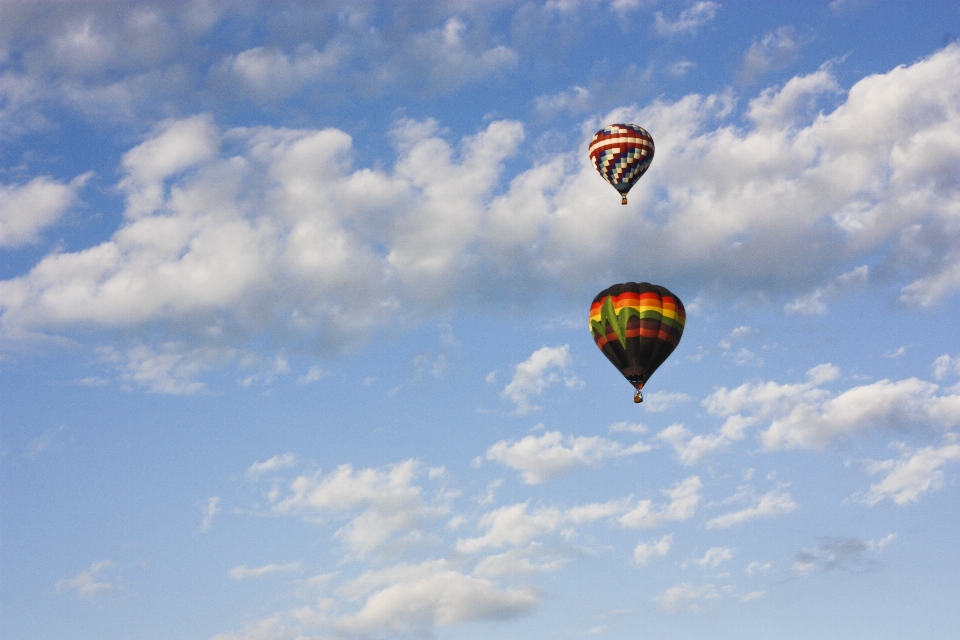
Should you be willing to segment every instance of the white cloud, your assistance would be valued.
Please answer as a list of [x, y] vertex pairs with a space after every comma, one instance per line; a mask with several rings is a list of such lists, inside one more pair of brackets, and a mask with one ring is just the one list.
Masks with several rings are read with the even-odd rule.
[[571, 435], [565, 437], [559, 432], [548, 432], [539, 437], [530, 435], [516, 442], [503, 440], [496, 443], [487, 450], [486, 459], [499, 462], [522, 472], [525, 484], [539, 484], [568, 472], [578, 467], [591, 466], [596, 467], [601, 465], [605, 459], [630, 455], [650, 450], [650, 446], [640, 443], [627, 447], [616, 442], [600, 437], [575, 437]]
[[382, 571], [365, 573], [341, 587], [341, 592], [350, 599], [365, 598], [362, 608], [354, 614], [341, 617], [333, 621], [335, 627], [352, 634], [386, 633], [395, 634], [404, 632], [423, 633], [433, 628], [474, 620], [500, 620], [512, 618], [528, 613], [536, 602], [535, 592], [529, 588], [502, 589], [493, 581], [466, 575], [450, 567], [446, 561], [426, 561], [418, 565], [398, 565]]
[[611, 433], [645, 433], [649, 430], [645, 425], [626, 421], [622, 421], [610, 425], [607, 430]]
[[116, 585], [103, 575], [115, 566], [111, 560], [102, 560], [91, 564], [88, 568], [80, 572], [75, 578], [57, 580], [54, 590], [59, 593], [65, 590], [76, 590], [79, 595], [85, 597], [95, 597], [115, 589]]
[[0, 248], [12, 249], [38, 241], [40, 232], [57, 222], [75, 201], [77, 192], [93, 173], [86, 173], [67, 184], [56, 181], [49, 177], [38, 177], [23, 185], [0, 185]]
[[[505, 163], [520, 147], [525, 132], [519, 123], [498, 121], [454, 144], [443, 139], [438, 123], [400, 121], [389, 135], [395, 154], [387, 169], [351, 166], [352, 140], [345, 132], [256, 127], [221, 130], [208, 115], [166, 122], [124, 157], [120, 187], [126, 198], [125, 222], [106, 242], [77, 251], [51, 253], [23, 275], [0, 282], [0, 326], [4, 332], [76, 333], [80, 329], [141, 329], [167, 320], [165, 341], [183, 355], [205, 346], [223, 355], [202, 366], [231, 362], [231, 353], [264, 333], [286, 348], [320, 336], [320, 351], [349, 347], [400, 310], [419, 320], [466, 301], [469, 291], [497, 290], [522, 306], [530, 284], [580, 292], [588, 275], [616, 267], [644, 273], [654, 265], [661, 274], [705, 274], [690, 286], [720, 285], [734, 294], [757, 289], [796, 300], [797, 310], [815, 311], [829, 302], [829, 287], [854, 286], [882, 262], [899, 264], [906, 303], [930, 306], [960, 290], [955, 274], [960, 260], [953, 167], [960, 161], [960, 47], [950, 46], [911, 65], [863, 78], [843, 96], [826, 67], [754, 97], [747, 112], [753, 127], [730, 127], [736, 94], [696, 95], [613, 111], [605, 117], [646, 122], [659, 143], [656, 166], [634, 190], [633, 201], [656, 204], [657, 213], [621, 206], [583, 158], [580, 145], [502, 181]], [[469, 30], [448, 22], [430, 37], [474, 51]], [[193, 378], [172, 383], [141, 382], [157, 390], [189, 391]], [[642, 239], [650, 251], [628, 251]], [[840, 104], [825, 110], [825, 97]]]
[[619, 518], [620, 523], [629, 528], [649, 528], [659, 526], [667, 522], [687, 520], [693, 516], [701, 498], [699, 491], [703, 486], [698, 476], [692, 476], [675, 484], [672, 488], [660, 491], [669, 498], [671, 502], [656, 508], [650, 500], [642, 500]]
[[696, 463], [707, 454], [727, 447], [732, 442], [742, 440], [745, 434], [746, 429], [756, 423], [755, 419], [735, 415], [729, 417], [715, 434], [695, 435], [681, 424], [674, 424], [659, 432], [656, 437], [672, 446], [682, 464], [691, 465]]
[[960, 376], [960, 356], [952, 357], [947, 354], [943, 354], [936, 359], [933, 364], [934, 371], [934, 375], [937, 380], [942, 380], [949, 373]]
[[673, 534], [667, 534], [659, 540], [651, 540], [648, 542], [638, 542], [634, 550], [633, 559], [639, 565], [645, 565], [651, 558], [658, 557], [664, 557], [669, 551], [672, 545], [673, 538]]
[[824, 287], [819, 287], [811, 293], [798, 297], [791, 303], [787, 304], [784, 308], [786, 313], [799, 313], [805, 315], [824, 315], [827, 311], [827, 307], [823, 300], [825, 298], [832, 298], [847, 290], [856, 286], [863, 286], [868, 281], [868, 269], [867, 265], [862, 265], [849, 272], [840, 275]]
[[675, 613], [683, 606], [694, 612], [699, 610], [698, 600], [716, 600], [720, 598], [720, 594], [716, 586], [712, 584], [708, 584], [696, 587], [688, 583], [682, 583], [668, 589], [654, 598], [667, 613]]
[[308, 44], [301, 45], [288, 55], [278, 48], [260, 46], [243, 51], [238, 54], [226, 56], [211, 72], [216, 81], [220, 77], [234, 84], [257, 103], [284, 100], [311, 83], [317, 83], [332, 77], [349, 52], [341, 40], [333, 40], [321, 51]]
[[266, 473], [294, 466], [297, 462], [296, 456], [290, 452], [280, 455], [276, 455], [263, 462], [253, 463], [246, 471], [246, 477], [252, 479], [257, 479]]
[[305, 374], [297, 378], [297, 385], [304, 385], [321, 380], [330, 374], [318, 365], [311, 365]]
[[582, 385], [582, 381], [570, 371], [572, 363], [569, 351], [569, 344], [558, 347], [543, 347], [534, 352], [527, 360], [516, 365], [513, 377], [504, 389], [503, 396], [515, 403], [517, 413], [522, 414], [541, 408], [530, 403], [530, 397], [542, 394], [547, 388], [561, 381], [570, 389]]
[[707, 550], [703, 558], [694, 562], [703, 569], [712, 568], [716, 568], [720, 563], [733, 559], [733, 549], [722, 547], [713, 547]]
[[754, 575], [763, 572], [768, 571], [773, 568], [771, 563], [762, 563], [758, 561], [754, 561], [749, 564], [745, 570], [748, 575]]
[[243, 580], [251, 578], [259, 578], [273, 573], [282, 572], [290, 572], [298, 570], [300, 566], [301, 562], [295, 562], [282, 565], [270, 564], [255, 568], [249, 568], [245, 565], [233, 567], [229, 572], [230, 577], [235, 580]]
[[519, 58], [514, 50], [504, 45], [497, 45], [488, 49], [483, 49], [470, 44], [467, 39], [467, 25], [459, 17], [451, 17], [440, 27], [415, 35], [407, 55], [416, 66], [424, 71], [424, 76], [428, 81], [428, 88], [432, 91], [447, 91], [463, 84], [476, 81], [491, 75], [506, 72], [516, 66]]
[[694, 34], [702, 26], [715, 18], [717, 10], [721, 7], [720, 3], [709, 1], [700, 1], [681, 11], [679, 17], [673, 21], [666, 19], [660, 11], [655, 13], [655, 27], [658, 34], [667, 36], [685, 33]]
[[211, 640], [286, 640], [290, 637], [287, 632], [287, 630], [280, 622], [280, 616], [275, 615], [246, 625], [244, 630], [241, 634], [229, 633], [218, 634], [212, 637]]
[[931, 425], [947, 428], [960, 424], [960, 396], [954, 393], [937, 395], [938, 385], [912, 378], [894, 382], [887, 380], [857, 386], [835, 395], [819, 386], [839, 378], [839, 370], [831, 364], [822, 364], [807, 371], [808, 382], [782, 385], [774, 382], [746, 383], [734, 389], [720, 388], [704, 400], [703, 404], [710, 413], [728, 418], [719, 434], [694, 437], [683, 428], [672, 427], [662, 433], [661, 438], [671, 443], [683, 460], [689, 463], [697, 460], [704, 454], [743, 436], [743, 429], [753, 424], [769, 421], [769, 427], [758, 434], [766, 450], [798, 448], [823, 448], [835, 439], [868, 429]]
[[287, 496], [271, 495], [274, 513], [286, 515], [351, 517], [348, 523], [335, 534], [344, 540], [351, 552], [360, 557], [382, 548], [397, 534], [417, 534], [425, 524], [447, 514], [448, 510], [441, 504], [432, 505], [424, 502], [421, 487], [413, 482], [424, 470], [419, 462], [411, 459], [380, 470], [368, 468], [355, 471], [351, 465], [341, 465], [334, 471], [324, 476], [319, 473], [300, 476], [290, 483]]
[[211, 528], [214, 517], [219, 514], [221, 509], [220, 504], [220, 499], [217, 495], [209, 498], [203, 512], [203, 519], [201, 524], [200, 531], [203, 533], [207, 531]]
[[688, 402], [694, 398], [687, 394], [680, 392], [669, 392], [657, 391], [644, 395], [644, 405], [647, 411], [654, 412], [662, 412], [681, 404]]
[[484, 535], [473, 538], [462, 538], [457, 541], [456, 550], [462, 553], [475, 553], [487, 548], [498, 548], [508, 545], [519, 547], [526, 545], [538, 536], [554, 532], [565, 526], [594, 522], [601, 519], [610, 518], [623, 513], [628, 506], [628, 500], [612, 500], [605, 503], [593, 503], [574, 507], [564, 510], [554, 507], [544, 507], [529, 511], [529, 501], [499, 508], [484, 514], [479, 521], [479, 526], [487, 531]]
[[873, 484], [862, 500], [871, 507], [887, 498], [899, 506], [918, 501], [923, 493], [941, 488], [943, 484], [943, 472], [940, 468], [948, 462], [960, 461], [960, 445], [951, 440], [942, 447], [929, 446], [919, 450], [914, 450], [900, 444], [901, 456], [899, 460], [893, 459], [878, 462], [869, 460], [866, 465], [869, 474], [885, 473], [884, 477], [879, 483]]
[[564, 112], [569, 112], [575, 114], [586, 112], [590, 109], [593, 97], [588, 89], [579, 86], [575, 86], [567, 90], [551, 95], [545, 95], [536, 97], [534, 102], [536, 111], [545, 116], [550, 116]]
[[836, 437], [868, 428], [929, 424], [952, 426], [960, 424], [960, 395], [936, 396], [937, 385], [910, 378], [896, 382], [885, 380], [852, 388], [836, 396], [819, 403], [799, 402], [790, 409], [789, 413], [772, 421], [770, 427], [760, 435], [765, 449], [799, 448], [815, 448], [824, 446]]
[[515, 577], [556, 570], [566, 564], [567, 559], [555, 554], [547, 557], [538, 563], [534, 557], [545, 555], [541, 544], [532, 543], [524, 548], [512, 549], [500, 554], [486, 556], [476, 564], [473, 572], [477, 577], [494, 578], [509, 576]]
[[760, 517], [766, 517], [789, 514], [795, 510], [797, 505], [793, 500], [789, 493], [772, 490], [759, 498], [754, 505], [738, 511], [732, 512], [713, 518], [706, 523], [706, 529], [719, 528], [727, 528]]
[[743, 325], [732, 330], [719, 344], [720, 348], [728, 351], [732, 346], [733, 342], [740, 340], [756, 331], [749, 326]]
[[744, 58], [740, 74], [741, 80], [748, 83], [756, 81], [760, 76], [769, 71], [783, 68], [795, 60], [799, 54], [799, 50], [803, 43], [799, 41], [792, 26], [787, 25], [778, 28], [774, 31], [766, 34], [757, 42], [753, 43]]

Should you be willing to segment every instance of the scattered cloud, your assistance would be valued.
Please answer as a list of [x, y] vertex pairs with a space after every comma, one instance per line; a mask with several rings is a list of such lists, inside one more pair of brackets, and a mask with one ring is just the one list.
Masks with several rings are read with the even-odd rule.
[[28, 458], [34, 458], [54, 448], [64, 440], [67, 430], [65, 425], [58, 425], [60, 426], [50, 428], [41, 435], [31, 441], [26, 450], [24, 455]]
[[[237, 362], [252, 337], [290, 348], [318, 335], [320, 352], [350, 348], [399, 310], [424, 319], [464, 301], [457, 292], [497, 290], [521, 305], [528, 283], [580, 292], [587, 276], [615, 266], [643, 272], [656, 254], [659, 273], [707, 274], [689, 285], [795, 296], [789, 310], [815, 314], [824, 309], [835, 291], [868, 284], [879, 263], [903, 264], [903, 300], [928, 307], [960, 290], [951, 170], [960, 155], [949, 134], [960, 115], [955, 97], [960, 76], [960, 47], [947, 47], [915, 63], [864, 78], [843, 94], [828, 67], [747, 98], [749, 127], [728, 127], [736, 94], [695, 95], [612, 112], [607, 117], [643, 121], [664, 135], [656, 171], [636, 187], [658, 195], [658, 217], [633, 220], [627, 208], [601, 208], [588, 220], [569, 214], [603, 198], [605, 186], [573, 148], [501, 180], [506, 164], [522, 147], [525, 131], [520, 122], [493, 120], [476, 133], [450, 143], [437, 122], [399, 120], [385, 138], [393, 154], [387, 167], [353, 167], [353, 139], [337, 129], [221, 128], [209, 114], [162, 122], [122, 157], [118, 187], [125, 200], [123, 223], [109, 238], [90, 248], [49, 253], [25, 273], [0, 282], [0, 328], [6, 335], [126, 329], [145, 337], [150, 327], [165, 326], [156, 342], [115, 347], [111, 352], [123, 381], [163, 393], [200, 393], [202, 370]], [[450, 19], [427, 36], [435, 53], [451, 46], [482, 54], [498, 48], [471, 42], [467, 21]], [[751, 74], [801, 46], [792, 32], [783, 29], [755, 44]], [[521, 410], [533, 410], [538, 379], [516, 380], [507, 397]], [[552, 370], [540, 373], [574, 385], [576, 376], [559, 368], [555, 351]], [[651, 249], [640, 254], [626, 250], [642, 238]], [[840, 103], [825, 111], [824, 97]], [[864, 256], [852, 271], [851, 256]]]
[[941, 380], [949, 374], [960, 376], [960, 355], [953, 357], [947, 354], [945, 354], [938, 357], [933, 363], [934, 375], [937, 380]]
[[107, 576], [108, 571], [114, 567], [114, 563], [110, 559], [94, 562], [86, 569], [80, 572], [75, 578], [57, 580], [54, 590], [58, 593], [67, 590], [75, 590], [80, 596], [91, 598], [113, 591], [116, 587], [115, 579]]
[[540, 436], [528, 436], [516, 442], [503, 440], [496, 443], [487, 450], [486, 459], [495, 461], [522, 472], [525, 484], [540, 484], [550, 479], [566, 473], [578, 467], [599, 466], [607, 459], [637, 454], [651, 450], [650, 446], [639, 442], [631, 446], [624, 446], [617, 442], [600, 437], [575, 437], [571, 435], [565, 437], [559, 432], [547, 432]]
[[721, 6], [719, 3], [710, 1], [699, 1], [681, 12], [676, 20], [669, 20], [660, 12], [655, 12], [655, 27], [658, 34], [662, 36], [670, 36], [680, 34], [695, 34], [698, 29], [715, 18], [717, 11]]
[[503, 396], [515, 403], [517, 413], [524, 414], [541, 408], [530, 403], [530, 397], [542, 394], [547, 388], [562, 381], [567, 388], [578, 388], [583, 382], [570, 371], [572, 363], [569, 351], [569, 344], [558, 347], [543, 347], [532, 354], [527, 360], [516, 365], [512, 380], [504, 387]]
[[821, 572], [842, 571], [862, 572], [875, 570], [879, 566], [879, 562], [866, 555], [872, 550], [870, 544], [856, 538], [840, 537], [827, 537], [822, 539], [819, 545], [813, 549], [804, 549], [796, 553], [794, 557], [794, 569], [801, 574], [808, 574], [815, 571]]
[[658, 391], [644, 395], [644, 406], [648, 412], [662, 412], [684, 403], [691, 401], [693, 398], [687, 394], [680, 392], [668, 392]]
[[[711, 414], [727, 417], [728, 435], [721, 433], [695, 440], [688, 433], [675, 429], [665, 435], [682, 456], [693, 444], [704, 450], [715, 449], [742, 434], [742, 428], [751, 424], [769, 421], [769, 427], [758, 435], [765, 450], [800, 448], [822, 448], [834, 440], [864, 429], [913, 425], [932, 425], [949, 428], [960, 424], [960, 405], [955, 394], [937, 395], [938, 385], [912, 378], [894, 382], [885, 380], [857, 386], [835, 395], [819, 386], [839, 378], [839, 370], [831, 364], [822, 364], [807, 371], [807, 382], [781, 385], [773, 382], [746, 383], [732, 390], [720, 388], [702, 402]], [[694, 460], [698, 457], [691, 451], [686, 458]]]
[[772, 490], [759, 498], [754, 505], [738, 511], [732, 512], [713, 518], [706, 523], [706, 529], [719, 528], [727, 528], [760, 517], [765, 517], [790, 514], [798, 507], [789, 494], [776, 490]]
[[349, 519], [348, 523], [338, 530], [336, 535], [344, 540], [349, 550], [359, 558], [383, 548], [395, 536], [411, 535], [418, 538], [424, 525], [448, 514], [442, 494], [436, 504], [427, 503], [422, 496], [422, 488], [414, 482], [418, 476], [427, 475], [418, 461], [411, 459], [380, 470], [370, 468], [356, 470], [350, 465], [341, 465], [327, 475], [316, 473], [299, 476], [290, 483], [286, 494], [270, 494], [273, 512], [280, 515], [323, 516]]
[[752, 83], [757, 81], [759, 77], [770, 71], [782, 69], [798, 59], [800, 47], [804, 44], [797, 36], [793, 26], [786, 25], [766, 34], [758, 41], [753, 43], [744, 58], [740, 73], [740, 80], [745, 83]]
[[881, 461], [866, 461], [867, 471], [872, 474], [885, 474], [879, 483], [873, 484], [862, 498], [863, 503], [873, 506], [884, 500], [889, 499], [895, 504], [902, 506], [919, 500], [923, 493], [940, 489], [943, 485], [943, 472], [941, 468], [948, 462], [960, 461], [960, 444], [956, 443], [956, 438], [951, 436], [942, 447], [928, 446], [918, 450], [914, 450], [901, 443], [894, 444], [900, 451], [900, 458]]
[[209, 498], [203, 512], [203, 518], [200, 529], [201, 533], [205, 533], [211, 528], [214, 517], [219, 514], [221, 510], [220, 503], [220, 499], [217, 495]]
[[659, 507], [654, 506], [651, 500], [641, 500], [627, 512], [620, 517], [619, 521], [625, 526], [631, 528], [649, 528], [659, 526], [667, 522], [687, 520], [693, 516], [701, 498], [700, 491], [703, 485], [698, 476], [692, 476], [675, 484], [672, 488], [660, 491], [671, 501]]
[[35, 178], [23, 185], [0, 185], [0, 248], [12, 249], [37, 242], [42, 231], [57, 222], [75, 202], [77, 198], [77, 192], [93, 174], [87, 172], [67, 184], [56, 181], [48, 176]]
[[708, 584], [696, 587], [688, 583], [682, 583], [668, 589], [653, 599], [668, 613], [674, 614], [683, 608], [695, 613], [701, 609], [700, 601], [712, 601], [720, 599], [720, 592], [714, 584]]
[[733, 549], [722, 547], [713, 547], [707, 550], [703, 558], [694, 561], [701, 569], [715, 568], [720, 564], [733, 558]]
[[637, 564], [643, 566], [651, 559], [655, 557], [664, 557], [669, 551], [672, 545], [673, 539], [673, 534], [668, 534], [657, 540], [653, 539], [647, 542], [638, 542], [634, 550], [633, 558]]
[[364, 599], [364, 604], [358, 612], [332, 620], [332, 627], [350, 634], [388, 633], [393, 634], [408, 632], [420, 634], [435, 628], [472, 620], [504, 620], [528, 614], [536, 601], [536, 594], [530, 587], [501, 589], [494, 581], [462, 574], [443, 560], [434, 560], [415, 565], [399, 565], [380, 571], [367, 572], [340, 587], [341, 594], [350, 599]]
[[823, 315], [828, 311], [824, 299], [831, 299], [855, 287], [861, 287], [868, 282], [868, 265], [861, 265], [853, 270], [836, 277], [833, 281], [823, 287], [819, 287], [810, 293], [796, 298], [793, 302], [786, 305], [784, 309], [786, 313], [799, 313], [805, 315]]
[[629, 507], [629, 500], [610, 500], [605, 503], [594, 503], [563, 509], [555, 507], [543, 507], [530, 510], [528, 501], [499, 508], [486, 513], [480, 518], [479, 527], [487, 531], [480, 537], [458, 539], [456, 545], [457, 551], [463, 553], [476, 553], [488, 548], [500, 548], [507, 545], [518, 547], [526, 545], [538, 536], [555, 532], [562, 527], [593, 522], [602, 519], [612, 518], [624, 512]]
[[273, 573], [282, 572], [286, 573], [295, 571], [299, 569], [301, 564], [300, 562], [294, 562], [282, 565], [270, 564], [255, 568], [249, 568], [245, 565], [233, 567], [229, 572], [230, 577], [235, 580], [243, 580], [253, 578], [260, 578]]
[[276, 455], [265, 461], [251, 464], [246, 471], [246, 478], [255, 480], [259, 479], [262, 475], [282, 469], [293, 467], [297, 464], [297, 459], [294, 454], [289, 452], [281, 455]]

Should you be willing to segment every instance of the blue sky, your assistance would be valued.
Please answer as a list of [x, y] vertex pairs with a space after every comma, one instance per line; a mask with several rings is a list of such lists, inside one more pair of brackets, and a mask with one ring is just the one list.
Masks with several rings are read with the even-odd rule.
[[[556, 0], [547, 2], [2, 2], [0, 12], [0, 629], [4, 638], [271, 640], [366, 638], [956, 638], [960, 632], [960, 331], [960, 8], [949, 3], [759, 3]], [[661, 283], [686, 303], [688, 325], [678, 349], [647, 385], [643, 405], [589, 337], [586, 312], [597, 291], [627, 280]], [[654, 136], [657, 156], [625, 206], [590, 165], [585, 151], [593, 132], [614, 121], [639, 123]]]

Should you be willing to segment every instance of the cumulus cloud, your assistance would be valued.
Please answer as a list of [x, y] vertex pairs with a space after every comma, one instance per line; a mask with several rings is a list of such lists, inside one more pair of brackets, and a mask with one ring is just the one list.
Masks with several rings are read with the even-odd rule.
[[218, 515], [221, 509], [220, 504], [220, 499], [217, 495], [209, 498], [203, 512], [203, 518], [200, 529], [201, 533], [208, 531], [211, 527], [215, 516]]
[[245, 474], [248, 479], [257, 479], [267, 473], [294, 466], [297, 462], [296, 456], [290, 452], [280, 455], [276, 455], [265, 461], [251, 464]]
[[802, 42], [797, 38], [794, 27], [788, 25], [780, 27], [774, 31], [766, 34], [758, 41], [754, 42], [744, 57], [740, 74], [741, 81], [749, 83], [756, 81], [760, 76], [769, 71], [781, 69], [797, 59]]
[[563, 112], [580, 113], [588, 111], [592, 102], [592, 96], [590, 91], [583, 87], [575, 86], [570, 89], [551, 95], [539, 96], [535, 98], [535, 108], [541, 115], [550, 116]]
[[[50, 253], [25, 274], [0, 282], [0, 328], [6, 332], [74, 333], [79, 329], [138, 329], [165, 322], [165, 342], [185, 354], [201, 348], [217, 349], [220, 357], [199, 366], [234, 361], [237, 347], [266, 332], [289, 349], [317, 343], [320, 352], [349, 347], [400, 311], [412, 319], [434, 316], [447, 305], [469, 303], [488, 290], [523, 306], [531, 291], [554, 287], [572, 295], [595, 286], [589, 275], [613, 268], [695, 278], [689, 286], [721, 285], [734, 294], [755, 290], [787, 296], [796, 312], [817, 313], [841, 287], [866, 285], [879, 263], [899, 265], [903, 302], [928, 307], [960, 290], [955, 213], [958, 198], [954, 168], [960, 159], [960, 47], [950, 46], [916, 63], [864, 78], [843, 94], [827, 67], [747, 98], [747, 127], [731, 126], [736, 94], [696, 95], [608, 112], [605, 119], [642, 121], [659, 132], [656, 169], [635, 187], [635, 205], [621, 208], [575, 146], [502, 181], [505, 164], [521, 147], [525, 128], [518, 122], [496, 121], [455, 143], [444, 139], [438, 122], [399, 121], [387, 135], [393, 155], [384, 167], [354, 167], [352, 138], [343, 131], [253, 127], [224, 130], [204, 115], [164, 123], [124, 156], [119, 186], [126, 199], [123, 224], [107, 241], [77, 251]], [[438, 46], [468, 47], [469, 30], [450, 22], [431, 35]], [[532, 410], [536, 387], [517, 381], [518, 409]], [[189, 391], [194, 378], [156, 383], [142, 382], [155, 390]], [[631, 250], [642, 240], [648, 251]]]
[[360, 558], [380, 549], [398, 534], [418, 535], [424, 525], [448, 513], [443, 503], [429, 504], [422, 498], [422, 488], [414, 481], [423, 474], [422, 464], [412, 459], [379, 470], [371, 468], [356, 470], [350, 465], [341, 465], [329, 474], [323, 475], [319, 472], [298, 477], [290, 483], [286, 494], [270, 493], [273, 512], [282, 515], [292, 515], [349, 518], [349, 522], [337, 531], [337, 536], [343, 539], [350, 551]]
[[565, 526], [587, 523], [616, 516], [624, 512], [629, 504], [629, 499], [609, 501], [605, 503], [594, 503], [563, 509], [555, 507], [543, 507], [529, 510], [529, 501], [499, 508], [486, 513], [480, 518], [479, 526], [487, 532], [479, 537], [458, 539], [456, 546], [457, 550], [462, 553], [475, 553], [488, 548], [498, 548], [508, 545], [519, 547], [527, 544], [538, 536], [554, 532]]
[[682, 464], [687, 465], [692, 465], [711, 452], [725, 448], [731, 443], [743, 439], [746, 429], [755, 423], [755, 419], [735, 415], [729, 417], [717, 432], [713, 434], [694, 434], [682, 424], [674, 424], [659, 432], [656, 437], [672, 446]]
[[682, 459], [689, 463], [698, 460], [703, 454], [743, 437], [743, 429], [750, 425], [769, 421], [769, 427], [758, 434], [766, 450], [798, 448], [821, 448], [838, 438], [867, 429], [931, 425], [949, 429], [960, 424], [960, 397], [951, 393], [937, 395], [938, 385], [912, 378], [894, 382], [883, 380], [854, 387], [835, 395], [820, 386], [838, 379], [839, 370], [831, 364], [823, 364], [808, 370], [806, 383], [782, 384], [772, 382], [746, 383], [732, 390], [722, 387], [705, 399], [703, 404], [711, 414], [728, 417], [722, 431], [709, 436], [693, 436], [683, 428], [671, 427], [660, 435], [673, 445]]
[[654, 412], [662, 412], [684, 403], [691, 401], [693, 398], [687, 394], [680, 392], [671, 392], [658, 391], [644, 395], [644, 405], [647, 411]]
[[960, 355], [952, 357], [948, 354], [943, 354], [936, 359], [933, 364], [934, 371], [934, 375], [937, 380], [941, 380], [949, 374], [960, 375]]
[[712, 547], [706, 551], [704, 557], [695, 561], [696, 564], [703, 569], [712, 568], [716, 568], [720, 563], [733, 559], [733, 549], [722, 547]]
[[289, 572], [296, 571], [300, 566], [300, 562], [294, 562], [282, 565], [270, 564], [255, 568], [249, 568], [245, 565], [240, 565], [232, 568], [229, 572], [230, 577], [235, 580], [243, 580], [251, 578], [259, 578], [273, 573], [282, 572]]
[[638, 542], [634, 550], [633, 559], [639, 565], [644, 565], [651, 559], [655, 557], [664, 557], [669, 551], [672, 545], [673, 538], [673, 534], [668, 534], [657, 540], [651, 540], [647, 542]]
[[620, 523], [629, 528], [650, 528], [662, 525], [667, 522], [687, 520], [693, 516], [701, 498], [700, 491], [703, 485], [698, 476], [692, 476], [677, 483], [669, 489], [661, 490], [662, 494], [670, 499], [669, 503], [656, 507], [651, 500], [641, 500], [619, 518]]
[[649, 446], [639, 442], [629, 447], [601, 437], [575, 437], [571, 435], [565, 437], [559, 432], [548, 432], [540, 436], [528, 436], [516, 442], [503, 440], [496, 443], [487, 450], [486, 459], [498, 462], [522, 472], [525, 484], [539, 484], [579, 467], [588, 466], [600, 466], [605, 459], [636, 454], [651, 450]]
[[86, 173], [65, 184], [54, 180], [50, 177], [38, 177], [23, 185], [0, 185], [0, 248], [12, 249], [38, 241], [40, 232], [57, 222], [61, 217], [76, 200], [76, 193], [92, 174]]
[[686, 33], [693, 34], [702, 26], [715, 18], [717, 10], [721, 7], [720, 3], [709, 1], [700, 1], [681, 11], [676, 21], [665, 18], [661, 12], [655, 12], [655, 27], [658, 34], [667, 36]]
[[536, 595], [531, 588], [503, 589], [491, 580], [466, 575], [449, 566], [446, 561], [426, 561], [418, 565], [399, 565], [380, 571], [367, 572], [342, 586], [339, 591], [351, 599], [365, 599], [362, 608], [354, 614], [343, 616], [333, 621], [335, 628], [352, 633], [386, 632], [391, 633], [410, 632], [422, 633], [431, 629], [471, 620], [501, 620], [517, 617], [529, 612], [535, 603]]
[[706, 528], [727, 528], [760, 517], [768, 517], [788, 514], [794, 511], [797, 507], [789, 493], [776, 490], [771, 490], [759, 498], [752, 506], [736, 511], [727, 513], [709, 520], [706, 524]]
[[888, 499], [900, 506], [919, 501], [921, 495], [927, 492], [940, 489], [943, 485], [943, 466], [948, 462], [960, 461], [960, 444], [955, 442], [956, 438], [951, 433], [947, 443], [940, 447], [930, 446], [915, 451], [903, 444], [897, 445], [901, 454], [900, 459], [890, 459], [883, 461], [866, 461], [867, 472], [874, 474], [885, 474], [880, 482], [873, 484], [862, 498], [863, 502], [871, 506]]
[[105, 574], [115, 566], [111, 559], [94, 562], [86, 569], [82, 571], [74, 578], [58, 580], [55, 585], [55, 591], [59, 593], [66, 590], [75, 590], [81, 597], [95, 597], [114, 590], [117, 586]]
[[322, 81], [331, 77], [348, 52], [338, 41], [332, 41], [321, 51], [308, 44], [299, 45], [289, 54], [275, 47], [258, 46], [224, 58], [211, 72], [214, 81], [227, 82], [256, 102], [284, 100], [308, 84]]
[[708, 584], [696, 587], [688, 583], [681, 583], [666, 590], [654, 598], [667, 613], [675, 613], [683, 607], [695, 612], [700, 609], [699, 601], [706, 600], [711, 601], [720, 599], [720, 592], [714, 584]]
[[527, 360], [516, 365], [513, 378], [503, 390], [503, 396], [515, 403], [517, 413], [523, 414], [541, 408], [530, 403], [530, 397], [539, 395], [549, 387], [561, 381], [569, 388], [574, 388], [582, 385], [582, 381], [571, 372], [572, 361], [569, 351], [569, 344], [558, 347], [543, 347], [534, 352]]

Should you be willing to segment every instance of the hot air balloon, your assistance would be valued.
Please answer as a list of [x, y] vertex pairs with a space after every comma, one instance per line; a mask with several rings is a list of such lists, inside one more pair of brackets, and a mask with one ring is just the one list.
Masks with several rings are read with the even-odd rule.
[[595, 134], [589, 146], [589, 155], [600, 175], [622, 194], [622, 204], [627, 205], [627, 194], [649, 167], [654, 156], [654, 143], [651, 135], [643, 128], [633, 124], [611, 124]]
[[590, 329], [596, 344], [619, 371], [636, 389], [634, 403], [642, 402], [642, 388], [649, 378], [677, 347], [683, 333], [685, 322], [685, 310], [680, 300], [666, 288], [648, 283], [628, 282], [614, 285], [601, 292], [594, 298], [590, 311]]

